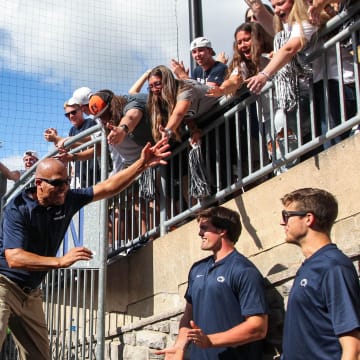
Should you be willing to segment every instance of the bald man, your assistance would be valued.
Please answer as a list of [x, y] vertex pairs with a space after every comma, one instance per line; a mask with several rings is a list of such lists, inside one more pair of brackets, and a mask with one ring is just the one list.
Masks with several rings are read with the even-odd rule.
[[35, 175], [35, 188], [25, 190], [18, 195], [5, 207], [0, 232], [0, 350], [5, 338], [8, 326], [11, 330], [19, 352], [21, 359], [50, 359], [50, 352], [47, 327], [42, 306], [42, 295], [39, 287], [49, 269], [66, 268], [80, 260], [90, 260], [92, 256], [92, 251], [84, 247], [73, 247], [65, 256], [55, 257], [73, 215], [88, 203], [114, 196], [129, 185], [145, 168], [161, 164], [167, 164], [164, 158], [170, 155], [166, 141], [159, 141], [153, 148], [149, 143], [144, 148], [139, 159], [132, 165], [126, 169], [113, 175], [103, 182], [87, 188], [70, 190], [66, 166], [59, 160], [51, 158], [42, 161], [38, 164]]

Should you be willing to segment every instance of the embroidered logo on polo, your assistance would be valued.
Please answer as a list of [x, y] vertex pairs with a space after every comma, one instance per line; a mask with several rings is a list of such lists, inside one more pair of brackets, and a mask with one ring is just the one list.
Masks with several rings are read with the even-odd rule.
[[225, 281], [225, 277], [223, 276], [218, 276], [217, 279], [218, 282], [223, 283]]
[[305, 278], [300, 281], [300, 286], [305, 287], [307, 286], [308, 282], [309, 281]]
[[65, 213], [64, 215], [63, 209], [55, 209], [51, 207], [48, 207], [47, 210], [50, 214], [52, 217], [54, 221], [61, 220], [65, 218]]

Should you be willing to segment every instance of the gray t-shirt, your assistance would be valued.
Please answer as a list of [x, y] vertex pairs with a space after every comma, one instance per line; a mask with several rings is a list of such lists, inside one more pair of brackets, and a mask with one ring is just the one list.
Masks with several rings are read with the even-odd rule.
[[198, 118], [203, 115], [211, 109], [218, 102], [218, 98], [214, 97], [206, 96], [206, 94], [209, 88], [207, 85], [200, 84], [193, 80], [185, 80], [185, 82], [191, 86], [190, 88], [185, 90], [178, 94], [177, 101], [186, 100], [191, 101], [191, 104], [186, 115], [183, 119]]

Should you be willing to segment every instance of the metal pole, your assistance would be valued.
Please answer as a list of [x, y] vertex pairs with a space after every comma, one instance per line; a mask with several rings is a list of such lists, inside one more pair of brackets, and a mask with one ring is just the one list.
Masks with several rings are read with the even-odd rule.
[[[105, 300], [106, 286], [107, 264], [106, 258], [107, 256], [107, 232], [108, 228], [107, 217], [107, 199], [102, 199], [100, 205], [100, 240], [101, 242], [99, 247], [100, 251], [101, 264], [99, 268], [98, 291], [98, 305], [97, 328], [97, 332], [96, 359], [104, 359], [105, 343]], [[107, 176], [108, 166], [108, 153], [106, 136], [104, 130], [102, 130], [101, 149], [101, 181], [105, 180]]]
[[[200, 0], [189, 0], [189, 23], [190, 31], [189, 30], [190, 37], [190, 43], [194, 38], [198, 37], [203, 36], [203, 30], [202, 9], [202, 1]], [[190, 55], [190, 59], [191, 69], [195, 68], [195, 64], [193, 59]]]

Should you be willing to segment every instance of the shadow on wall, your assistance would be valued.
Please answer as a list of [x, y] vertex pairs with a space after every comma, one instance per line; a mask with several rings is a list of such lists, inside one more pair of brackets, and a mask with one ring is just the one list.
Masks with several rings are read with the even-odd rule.
[[247, 214], [244, 204], [242, 200], [242, 196], [239, 196], [235, 198], [235, 200], [236, 204], [241, 217], [241, 220], [243, 228], [245, 228], [253, 240], [258, 249], [262, 249], [263, 247], [260, 238], [258, 237], [256, 227], [255, 229], [251, 223], [251, 220]]
[[269, 280], [265, 279], [266, 292], [269, 310], [268, 333], [265, 340], [264, 353], [264, 359], [277, 359], [279, 355], [282, 351], [282, 337], [284, 321], [285, 313], [284, 304], [284, 300], [280, 293], [276, 289], [270, 282]]

